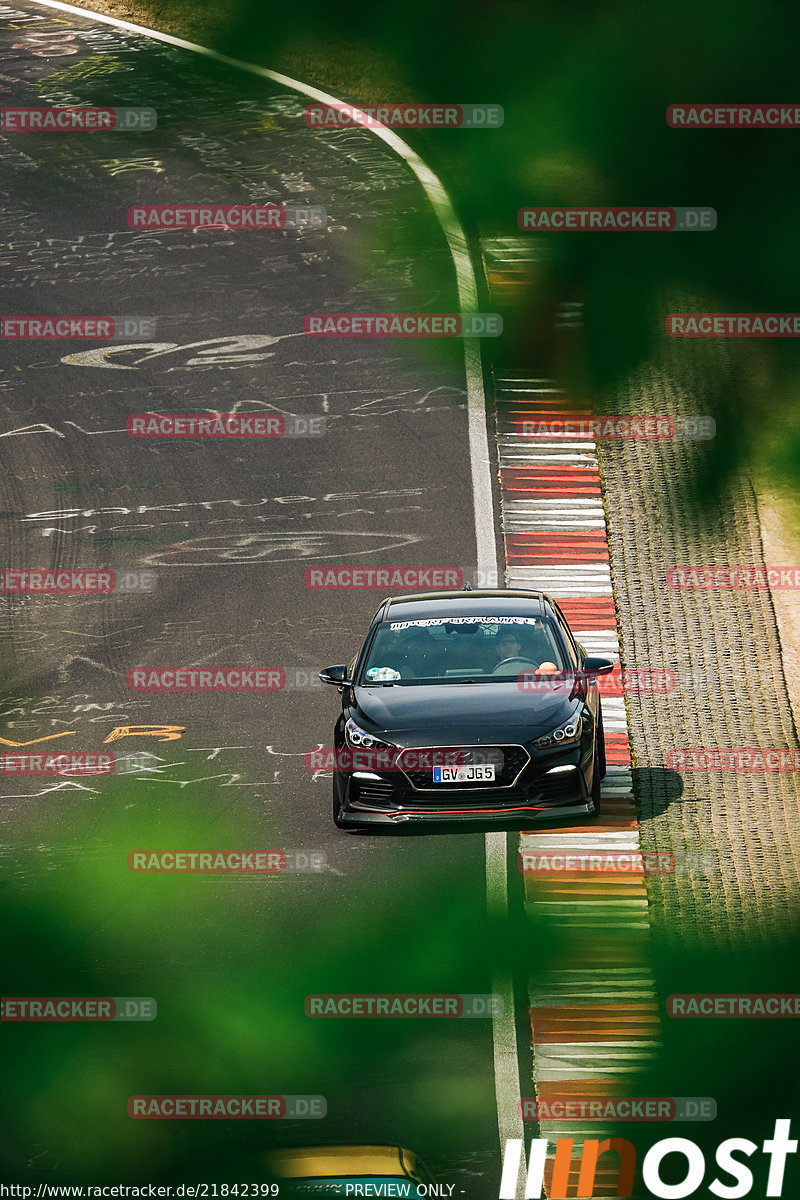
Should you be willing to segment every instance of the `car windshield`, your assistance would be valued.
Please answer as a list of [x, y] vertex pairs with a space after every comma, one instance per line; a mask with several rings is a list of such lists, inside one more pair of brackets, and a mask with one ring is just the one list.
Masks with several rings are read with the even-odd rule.
[[559, 637], [550, 619], [542, 616], [504, 615], [472, 615], [383, 622], [377, 629], [360, 680], [362, 686], [516, 682], [522, 672], [550, 673], [564, 670], [567, 666]]

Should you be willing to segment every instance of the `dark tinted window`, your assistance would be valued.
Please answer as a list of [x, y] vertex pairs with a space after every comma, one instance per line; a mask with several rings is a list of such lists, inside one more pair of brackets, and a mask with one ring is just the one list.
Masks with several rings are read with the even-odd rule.
[[543, 667], [546, 671], [563, 670], [568, 666], [554, 623], [548, 617], [508, 616], [498, 617], [488, 613], [475, 616], [440, 617], [405, 621], [385, 621], [380, 625], [367, 657], [360, 682], [366, 686], [389, 682], [403, 684], [457, 682], [466, 678], [479, 682], [515, 682], [521, 672]]

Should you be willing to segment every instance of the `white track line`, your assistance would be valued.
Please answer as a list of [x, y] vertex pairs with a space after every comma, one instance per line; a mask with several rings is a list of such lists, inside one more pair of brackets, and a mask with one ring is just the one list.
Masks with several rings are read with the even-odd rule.
[[[478, 571], [489, 587], [497, 585], [497, 553], [485, 397], [478, 339], [464, 339], [469, 445]], [[363, 128], [385, 143], [406, 162], [426, 194], [448, 242], [455, 269], [460, 311], [476, 311], [478, 300], [477, 283], [465, 236], [443, 184], [422, 159], [392, 130], [365, 124]], [[524, 1125], [518, 1114], [520, 1094], [517, 1042], [511, 979], [495, 979], [492, 984], [493, 993], [501, 995], [506, 1016], [492, 1019], [496, 1106], [501, 1150], [507, 1137], [523, 1137]], [[55, 0], [31, 0], [35, 4], [90, 19], [173, 45], [269, 80], [340, 110], [348, 109], [367, 120], [367, 114], [321, 90], [277, 72], [220, 53], [209, 48], [152, 29]], [[489, 833], [485, 837], [487, 905], [489, 913], [507, 911], [506, 833]]]

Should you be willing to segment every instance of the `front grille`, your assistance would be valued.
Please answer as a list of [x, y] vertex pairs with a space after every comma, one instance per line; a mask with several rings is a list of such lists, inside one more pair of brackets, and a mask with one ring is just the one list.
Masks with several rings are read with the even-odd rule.
[[442, 795], [432, 790], [421, 791], [405, 797], [398, 803], [398, 807], [411, 811], [436, 813], [443, 810], [466, 811], [473, 809], [479, 810], [496, 809], [498, 813], [517, 807], [535, 807], [524, 793], [514, 788], [506, 788], [498, 792], [484, 789], [480, 794], [475, 790], [464, 790], [464, 785], [459, 785], [455, 788], [441, 787]]
[[522, 745], [502, 745], [482, 746], [446, 747], [447, 752], [458, 751], [460, 765], [495, 763], [495, 781], [472, 781], [468, 783], [432, 783], [432, 768], [406, 770], [403, 766], [403, 759], [406, 754], [430, 754], [434, 748], [408, 748], [401, 753], [397, 762], [415, 790], [439, 793], [492, 790], [512, 787], [521, 772], [531, 759], [528, 753]]

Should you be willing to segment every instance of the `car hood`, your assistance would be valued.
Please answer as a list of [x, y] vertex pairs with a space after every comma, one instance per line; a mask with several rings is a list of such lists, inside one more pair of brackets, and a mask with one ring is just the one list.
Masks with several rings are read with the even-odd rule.
[[[471, 743], [486, 744], [499, 741], [526, 741], [548, 733], [571, 716], [575, 708], [575, 699], [569, 700], [569, 692], [523, 693], [515, 683], [495, 684], [481, 683], [355, 688], [355, 700], [360, 713], [392, 742], [406, 743], [412, 737], [415, 745], [428, 746]], [[352, 715], [358, 722], [358, 712]]]

